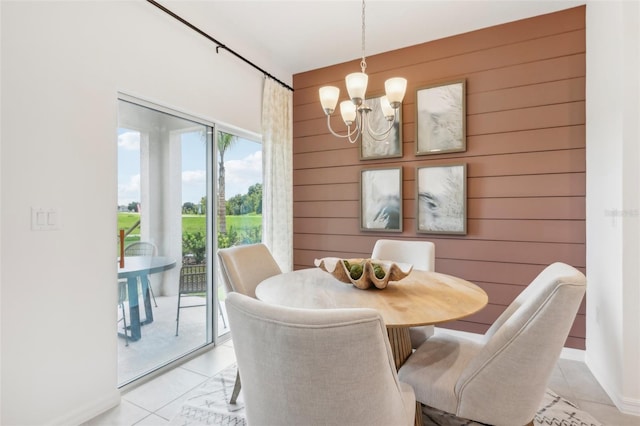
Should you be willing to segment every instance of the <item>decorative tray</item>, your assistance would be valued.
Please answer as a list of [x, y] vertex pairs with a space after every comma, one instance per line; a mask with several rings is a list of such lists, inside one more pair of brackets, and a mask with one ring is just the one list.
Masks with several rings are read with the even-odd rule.
[[349, 284], [349, 283], [360, 289], [367, 289], [373, 286], [379, 289], [385, 289], [390, 281], [398, 281], [406, 277], [410, 273], [413, 268], [412, 264], [396, 263], [391, 261], [372, 259], [343, 259], [335, 257], [325, 257], [314, 261], [316, 266], [332, 275], [340, 281]]

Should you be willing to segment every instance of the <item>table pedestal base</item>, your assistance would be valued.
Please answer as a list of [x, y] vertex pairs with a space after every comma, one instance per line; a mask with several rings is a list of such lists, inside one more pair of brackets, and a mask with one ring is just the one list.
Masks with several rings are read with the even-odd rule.
[[[412, 347], [410, 338], [409, 327], [394, 327], [392, 328], [387, 328], [388, 335], [390, 344], [394, 358], [394, 362], [397, 370], [401, 367], [412, 352]], [[423, 426], [422, 417], [421, 403], [416, 401], [416, 408], [414, 426]]]
[[397, 370], [403, 365], [407, 358], [411, 355], [412, 351], [410, 336], [408, 327], [389, 327], [387, 328], [389, 340], [394, 358], [395, 365]]

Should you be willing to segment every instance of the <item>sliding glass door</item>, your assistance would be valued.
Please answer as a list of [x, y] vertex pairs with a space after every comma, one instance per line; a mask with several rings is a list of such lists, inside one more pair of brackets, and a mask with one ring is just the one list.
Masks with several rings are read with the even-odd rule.
[[[262, 241], [262, 185], [263, 181], [262, 162], [262, 144], [254, 137], [245, 133], [234, 130], [222, 129], [216, 132], [217, 162], [217, 244], [219, 249], [239, 245], [257, 243]], [[224, 302], [226, 296], [225, 287], [220, 285], [217, 295], [220, 301], [219, 306], [224, 315], [218, 316], [224, 322], [218, 328], [218, 334], [222, 335], [227, 332]], [[218, 269], [219, 283], [222, 278]]]
[[[215, 202], [214, 128], [213, 124], [178, 112], [123, 96], [119, 99], [118, 134], [118, 284], [113, 287], [118, 289], [118, 384], [124, 385], [195, 350], [213, 342], [215, 316], [222, 313], [217, 296], [218, 278], [212, 267], [215, 247]], [[226, 318], [221, 318], [220, 325], [226, 327]]]

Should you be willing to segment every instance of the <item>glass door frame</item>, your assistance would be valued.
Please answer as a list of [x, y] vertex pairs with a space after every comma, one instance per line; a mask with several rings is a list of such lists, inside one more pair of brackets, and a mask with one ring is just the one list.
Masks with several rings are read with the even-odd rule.
[[[213, 226], [217, 220], [218, 204], [218, 198], [217, 194], [218, 186], [218, 136], [220, 132], [231, 134], [240, 138], [252, 141], [258, 143], [262, 146], [263, 142], [260, 134], [241, 129], [227, 124], [219, 123], [213, 128], [214, 135], [213, 144], [213, 175], [214, 184], [212, 186], [212, 192], [217, 196], [214, 196], [214, 203], [210, 206], [215, 209], [215, 215], [208, 221], [208, 225]], [[231, 339], [231, 335], [230, 330], [221, 335], [219, 333], [219, 329], [220, 313], [216, 287], [215, 292], [216, 292], [215, 299], [212, 300], [213, 314], [213, 325], [214, 337], [213, 342], [217, 345], [225, 342]], [[218, 248], [218, 230], [215, 226], [215, 233], [208, 234], [212, 236], [211, 247], [213, 247], [213, 265], [217, 274], [220, 266], [217, 254]], [[208, 204], [211, 204], [210, 199], [208, 194]], [[264, 169], [261, 174], [264, 176]], [[210, 273], [214, 273], [213, 269]], [[209, 226], [207, 229], [209, 233]]]
[[[128, 103], [182, 119], [190, 121], [205, 128], [207, 133], [205, 137], [206, 153], [206, 170], [207, 176], [206, 183], [207, 211], [206, 218], [207, 248], [205, 256], [207, 265], [207, 289], [205, 321], [206, 333], [205, 342], [201, 345], [195, 346], [176, 358], [170, 358], [159, 364], [150, 371], [142, 372], [137, 376], [118, 385], [119, 389], [125, 389], [134, 383], [159, 374], [196, 355], [210, 349], [221, 342], [217, 336], [219, 314], [217, 292], [213, 292], [217, 285], [217, 279], [213, 280], [217, 266], [217, 247], [216, 204], [217, 170], [217, 151], [216, 144], [217, 126], [214, 121], [168, 107], [161, 104], [122, 92], [117, 92], [117, 106], [120, 101]], [[177, 264], [182, 265], [182, 259], [177, 259]], [[119, 127], [121, 119], [118, 118], [117, 122]]]

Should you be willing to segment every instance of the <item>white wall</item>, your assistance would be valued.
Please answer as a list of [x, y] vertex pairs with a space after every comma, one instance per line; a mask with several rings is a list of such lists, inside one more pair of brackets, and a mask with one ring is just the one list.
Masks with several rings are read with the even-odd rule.
[[640, 141], [640, 64], [640, 45], [638, 28], [640, 21], [640, 10], [638, 2], [612, 2], [590, 1], [587, 6], [586, 24], [587, 32], [587, 108], [587, 159], [587, 285], [586, 363], [618, 407], [624, 411], [640, 415], [640, 191], [639, 187]]
[[[1, 1], [2, 77], [1, 176], [1, 278], [1, 425], [72, 424], [86, 420], [120, 400], [116, 385], [116, 235], [117, 175], [116, 140], [118, 91], [141, 96], [185, 112], [259, 133], [263, 75], [227, 53], [215, 54], [215, 45], [144, 1], [38, 2]], [[30, 207], [59, 207], [62, 226], [58, 231], [30, 231]], [[260, 65], [289, 84], [291, 77], [282, 75], [272, 63]]]

